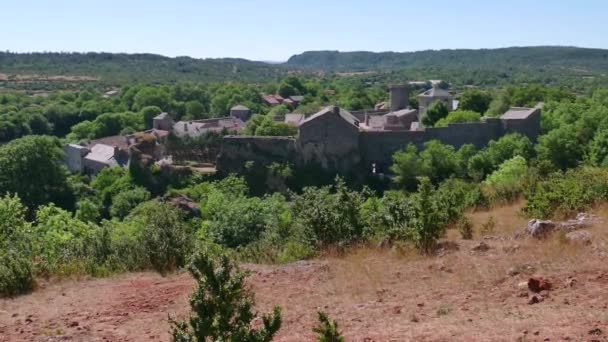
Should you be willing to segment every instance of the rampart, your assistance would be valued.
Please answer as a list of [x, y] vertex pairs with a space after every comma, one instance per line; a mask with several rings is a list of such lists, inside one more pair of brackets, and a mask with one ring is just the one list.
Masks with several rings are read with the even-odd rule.
[[497, 140], [505, 134], [519, 133], [535, 141], [540, 133], [540, 108], [514, 108], [500, 118], [486, 118], [477, 123], [463, 123], [451, 124], [446, 127], [427, 128], [422, 130], [382, 131], [365, 130], [359, 127], [359, 122], [349, 122], [349, 118], [342, 112], [336, 111], [333, 116], [331, 111], [321, 112], [307, 119], [308, 123], [300, 126], [300, 134], [299, 138], [287, 137], [259, 137], [231, 136], [223, 138], [222, 149], [218, 158], [217, 169], [222, 174], [242, 172], [248, 162], [252, 162], [257, 166], [267, 166], [275, 162], [283, 163], [287, 162], [299, 166], [304, 165], [312, 160], [325, 168], [332, 168], [339, 172], [346, 172], [350, 170], [372, 170], [371, 164], [376, 164], [376, 171], [385, 172], [391, 164], [393, 154], [412, 143], [421, 150], [427, 141], [438, 140], [457, 149], [466, 144], [472, 144], [477, 148], [483, 148], [492, 140]]

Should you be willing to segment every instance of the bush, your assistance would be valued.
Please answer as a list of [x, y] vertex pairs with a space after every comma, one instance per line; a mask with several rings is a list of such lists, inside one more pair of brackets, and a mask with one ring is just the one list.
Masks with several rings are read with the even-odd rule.
[[252, 311], [254, 303], [253, 294], [245, 288], [245, 273], [241, 272], [235, 264], [229, 260], [227, 256], [221, 255], [217, 262], [204, 252], [195, 256], [189, 267], [190, 273], [197, 282], [197, 287], [190, 300], [192, 313], [188, 321], [179, 322], [171, 320], [172, 326], [172, 337], [174, 341], [253, 341], [270, 341], [281, 327], [281, 315], [279, 307], [275, 307], [272, 314], [262, 316], [262, 326], [257, 330], [251, 327], [255, 315]]
[[294, 196], [293, 203], [293, 209], [296, 217], [306, 230], [310, 231], [315, 240], [317, 245], [347, 244], [361, 238], [364, 226], [360, 209], [365, 199], [365, 191], [361, 193], [348, 190], [342, 179], [336, 178], [336, 185], [319, 188], [309, 187], [305, 188], [302, 194]]
[[0, 252], [0, 297], [11, 296], [28, 292], [34, 288], [33, 267], [29, 257], [20, 254], [12, 250]]
[[127, 216], [131, 210], [141, 203], [142, 203], [150, 199], [151, 195], [147, 190], [142, 187], [135, 187], [135, 188], [127, 190], [120, 192], [112, 197], [112, 203], [110, 207], [110, 215], [117, 218], [121, 219]]
[[409, 232], [412, 240], [418, 249], [425, 253], [431, 252], [434, 248], [438, 239], [442, 236], [445, 231], [448, 216], [437, 200], [434, 195], [433, 188], [430, 182], [427, 178], [423, 178], [420, 183], [418, 192], [415, 196], [414, 206], [416, 215], [411, 223]]
[[525, 158], [518, 156], [510, 159], [501, 164], [498, 169], [488, 176], [484, 183], [491, 193], [493, 198], [508, 201], [513, 201], [522, 193], [525, 187], [525, 180], [528, 169]]
[[478, 113], [473, 111], [464, 110], [455, 111], [450, 113], [445, 117], [439, 120], [435, 123], [435, 127], [445, 127], [453, 123], [480, 122], [482, 116]]
[[337, 321], [331, 321], [325, 312], [318, 312], [319, 325], [312, 329], [317, 335], [317, 341], [322, 342], [343, 342], [344, 338], [339, 330]]
[[142, 204], [133, 210], [128, 219], [129, 223], [135, 225], [135, 231], [139, 232], [138, 236], [142, 245], [147, 252], [148, 260], [154, 269], [163, 274], [185, 264], [186, 259], [190, 252], [192, 246], [190, 230], [184, 219], [183, 214], [180, 210], [170, 205], [153, 200]]
[[0, 198], [0, 297], [9, 296], [23, 293], [32, 289], [34, 285], [33, 270], [30, 253], [30, 243], [28, 234], [30, 229], [30, 225], [25, 219], [26, 209], [17, 196], [12, 196], [6, 195]]
[[463, 215], [458, 222], [458, 229], [462, 239], [469, 240], [473, 238], [473, 225], [471, 221], [465, 216]]
[[547, 179], [540, 180], [528, 188], [525, 192], [526, 204], [522, 210], [528, 217], [543, 218], [550, 218], [554, 216], [560, 216], [565, 217], [587, 208], [601, 201], [608, 200], [608, 170], [602, 168], [588, 167], [583, 167], [567, 171], [566, 173], [559, 172], [553, 173]]

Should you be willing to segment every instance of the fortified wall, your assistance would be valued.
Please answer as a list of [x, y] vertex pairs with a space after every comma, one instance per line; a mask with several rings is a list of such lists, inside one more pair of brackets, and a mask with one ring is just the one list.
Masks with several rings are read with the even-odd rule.
[[510, 133], [520, 133], [535, 142], [540, 133], [540, 108], [512, 108], [499, 118], [484, 118], [481, 122], [451, 124], [446, 127], [424, 128], [417, 130], [379, 130], [371, 129], [350, 113], [333, 105], [306, 119], [300, 124], [298, 137], [270, 137], [228, 136], [223, 139], [222, 148], [217, 161], [217, 170], [222, 174], [241, 173], [247, 165], [268, 166], [274, 162], [283, 163], [287, 162], [297, 166], [302, 166], [312, 163], [319, 165], [324, 169], [344, 173], [359, 170], [369, 170], [363, 172], [371, 172], [373, 164], [377, 172], [386, 172], [392, 163], [392, 155], [412, 143], [421, 150], [426, 142], [436, 139], [457, 149], [466, 144], [473, 144], [477, 149], [482, 148], [490, 142]]

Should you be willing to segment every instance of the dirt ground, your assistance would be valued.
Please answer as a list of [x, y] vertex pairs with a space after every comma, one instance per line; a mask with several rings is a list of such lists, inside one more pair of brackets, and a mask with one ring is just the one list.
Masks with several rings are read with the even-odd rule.
[[[447, 240], [436, 256], [424, 257], [407, 248], [357, 248], [342, 256], [332, 256], [280, 266], [242, 265], [251, 271], [249, 282], [256, 296], [257, 310], [268, 313], [275, 304], [282, 308], [283, 324], [276, 341], [312, 341], [317, 310], [322, 310], [338, 321], [347, 341], [608, 341], [608, 230], [601, 222], [588, 229], [592, 236], [592, 245], [565, 242], [563, 237], [557, 235], [543, 241], [513, 238], [513, 233], [523, 227], [526, 221], [516, 215], [517, 205], [470, 215], [476, 229], [475, 240], [460, 240], [456, 231], [449, 231]], [[111, 278], [47, 283], [31, 294], [0, 301], [0, 341], [165, 341], [169, 339], [168, 316], [184, 318], [188, 312], [188, 297], [195, 284], [187, 273], [176, 274], [164, 278], [154, 273], [134, 273]], [[532, 295], [526, 286], [529, 277], [543, 277], [553, 285], [538, 304], [528, 304]], [[496, 223], [493, 229], [486, 228], [483, 235], [479, 231], [491, 215]], [[604, 222], [608, 222], [608, 210], [597, 210]], [[481, 241], [485, 242], [489, 250], [473, 250]]]

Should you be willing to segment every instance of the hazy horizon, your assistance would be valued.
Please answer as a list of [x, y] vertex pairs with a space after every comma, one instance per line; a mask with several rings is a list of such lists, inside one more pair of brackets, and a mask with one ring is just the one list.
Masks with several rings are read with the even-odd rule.
[[116, 0], [92, 1], [62, 0], [53, 2], [34, 0], [27, 2], [9, 0], [3, 7], [7, 16], [0, 22], [1, 50], [15, 52], [81, 52], [148, 53], [171, 57], [186, 56], [197, 58], [243, 58], [251, 60], [277, 62], [285, 61], [291, 56], [305, 51], [332, 50], [346, 51], [401, 52], [449, 49], [491, 49], [518, 46], [572, 46], [594, 48], [606, 48], [608, 29], [599, 25], [608, 11], [608, 3], [598, 0], [584, 0], [575, 2], [542, 0], [531, 2], [524, 0], [494, 3], [477, 0], [464, 0], [457, 3], [447, 0], [437, 0], [431, 3], [416, 1], [381, 0], [371, 3], [363, 0], [324, 2], [320, 0], [312, 0], [304, 4], [293, 0], [287, 0], [278, 5], [270, 0], [221, 2], [185, 0], [173, 2], [134, 0], [126, 2]]
[[255, 62], [262, 62], [272, 64], [286, 63], [290, 57], [307, 52], [336, 51], [340, 53], [366, 52], [375, 53], [412, 53], [426, 51], [460, 50], [493, 50], [513, 48], [525, 48], [548, 47], [568, 47], [582, 49], [591, 49], [608, 50], [608, 49], [592, 47], [567, 45], [531, 45], [529, 46], [509, 46], [490, 48], [443, 48], [407, 51], [382, 51], [360, 50], [340, 51], [342, 50], [324, 50], [316, 49], [297, 52], [289, 56], [283, 60], [267, 60], [251, 59], [240, 56], [203, 57], [200, 57], [184, 55], [168, 56], [163, 54], [143, 51], [126, 52], [122, 51], [18, 51], [4, 50], [4, 52], [19, 54], [38, 53], [76, 53], [80, 54], [95, 53], [127, 54], [128, 55], [147, 54], [160, 56], [170, 58], [177, 58], [184, 57], [196, 59], [243, 59]]

